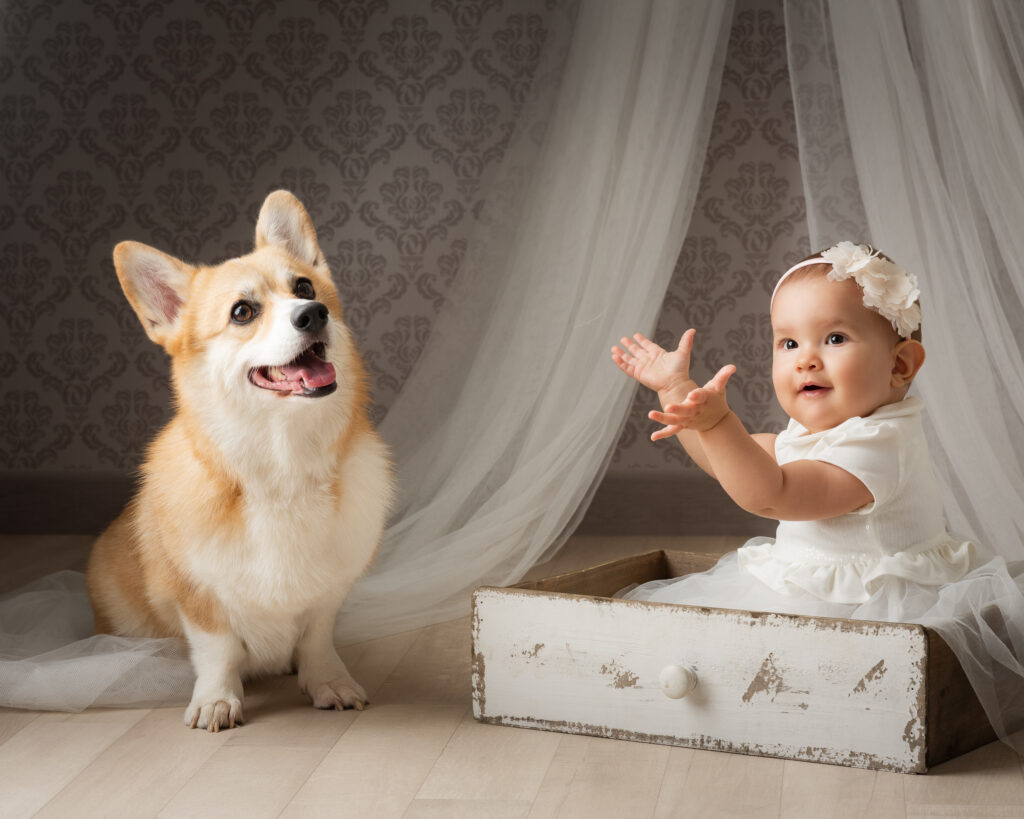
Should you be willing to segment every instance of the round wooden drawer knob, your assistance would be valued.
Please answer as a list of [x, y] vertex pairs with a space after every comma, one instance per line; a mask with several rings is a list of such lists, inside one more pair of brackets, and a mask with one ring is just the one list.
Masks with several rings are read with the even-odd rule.
[[660, 673], [659, 678], [660, 687], [663, 694], [672, 699], [682, 698], [692, 691], [697, 684], [697, 677], [693, 670], [676, 664], [666, 666]]

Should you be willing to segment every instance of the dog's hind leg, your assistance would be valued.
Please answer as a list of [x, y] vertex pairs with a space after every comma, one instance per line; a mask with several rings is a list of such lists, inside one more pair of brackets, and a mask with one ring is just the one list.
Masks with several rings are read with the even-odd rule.
[[333, 631], [338, 607], [328, 606], [310, 612], [306, 626], [296, 647], [296, 659], [300, 688], [312, 701], [315, 708], [341, 710], [347, 708], [361, 710], [368, 701], [365, 690], [353, 679], [338, 654], [333, 642]]

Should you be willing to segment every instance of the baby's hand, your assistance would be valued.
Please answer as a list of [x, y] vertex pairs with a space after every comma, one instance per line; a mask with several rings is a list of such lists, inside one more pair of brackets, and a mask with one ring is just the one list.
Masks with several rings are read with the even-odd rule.
[[682, 337], [677, 349], [670, 353], [637, 332], [632, 339], [622, 337], [621, 342], [625, 350], [613, 345], [611, 352], [614, 363], [625, 373], [647, 387], [659, 393], [676, 387], [680, 387], [690, 382], [689, 369], [691, 352], [695, 330], [689, 329]]
[[703, 388], [699, 387], [690, 391], [682, 403], [667, 405], [663, 412], [653, 411], [649, 412], [649, 418], [666, 426], [652, 434], [651, 439], [655, 441], [675, 435], [683, 429], [706, 431], [718, 424], [729, 412], [726, 397], [726, 385], [730, 377], [737, 370], [735, 366], [730, 364], [722, 368]]

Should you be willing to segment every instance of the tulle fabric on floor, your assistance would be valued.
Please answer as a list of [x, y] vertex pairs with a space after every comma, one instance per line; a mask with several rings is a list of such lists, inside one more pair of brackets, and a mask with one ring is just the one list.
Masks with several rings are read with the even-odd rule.
[[81, 711], [89, 707], [151, 707], [188, 703], [195, 678], [185, 642], [171, 638], [127, 638], [93, 634], [93, 617], [82, 572], [62, 571], [41, 579], [17, 591], [0, 596], [0, 705], [44, 710]]
[[1018, 658], [1024, 657], [1024, 562], [1007, 563], [1004, 558], [986, 555], [961, 580], [942, 586], [926, 586], [894, 577], [886, 578], [865, 603], [845, 604], [826, 602], [807, 594], [782, 595], [739, 568], [737, 552], [729, 552], [706, 572], [654, 581], [619, 592], [626, 599], [814, 616], [923, 624], [938, 632], [957, 656], [997, 735], [1021, 753], [1024, 748], [1024, 665]]

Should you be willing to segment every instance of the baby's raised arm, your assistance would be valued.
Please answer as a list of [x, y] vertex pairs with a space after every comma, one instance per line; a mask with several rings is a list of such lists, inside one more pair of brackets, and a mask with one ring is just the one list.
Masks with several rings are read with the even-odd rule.
[[726, 402], [725, 387], [735, 368], [728, 364], [705, 387], [692, 390], [681, 404], [666, 406], [663, 412], [650, 412], [651, 419], [670, 426], [654, 434], [664, 438], [671, 429], [684, 428], [695, 432], [713, 474], [733, 500], [743, 509], [759, 516], [781, 520], [821, 520], [849, 513], [871, 502], [874, 498], [860, 480], [842, 468], [822, 461], [802, 460], [779, 465], [774, 454], [774, 435], [750, 435]]
[[663, 411], [651, 411], [649, 418], [665, 425], [651, 436], [654, 441], [675, 435], [699, 467], [716, 479], [741, 508], [760, 516], [782, 520], [821, 520], [851, 512], [874, 500], [864, 484], [847, 471], [826, 462], [805, 460], [778, 465], [774, 452], [775, 435], [749, 434], [737, 416], [729, 409], [726, 399], [726, 385], [736, 368], [732, 365], [725, 366], [702, 388], [690, 376], [689, 369], [695, 330], [685, 332], [676, 350], [668, 352], [639, 333], [612, 348], [612, 359], [623, 372], [657, 392]]
[[[691, 353], [696, 330], [690, 329], [683, 334], [676, 351], [667, 351], [638, 332], [631, 339], [624, 337], [620, 341], [622, 348], [613, 345], [611, 352], [614, 363], [625, 373], [656, 393], [663, 408], [683, 402], [688, 394], [699, 387], [689, 375]], [[691, 458], [706, 472], [714, 476], [696, 432], [682, 427], [667, 427], [651, 436], [655, 440], [675, 434]]]

